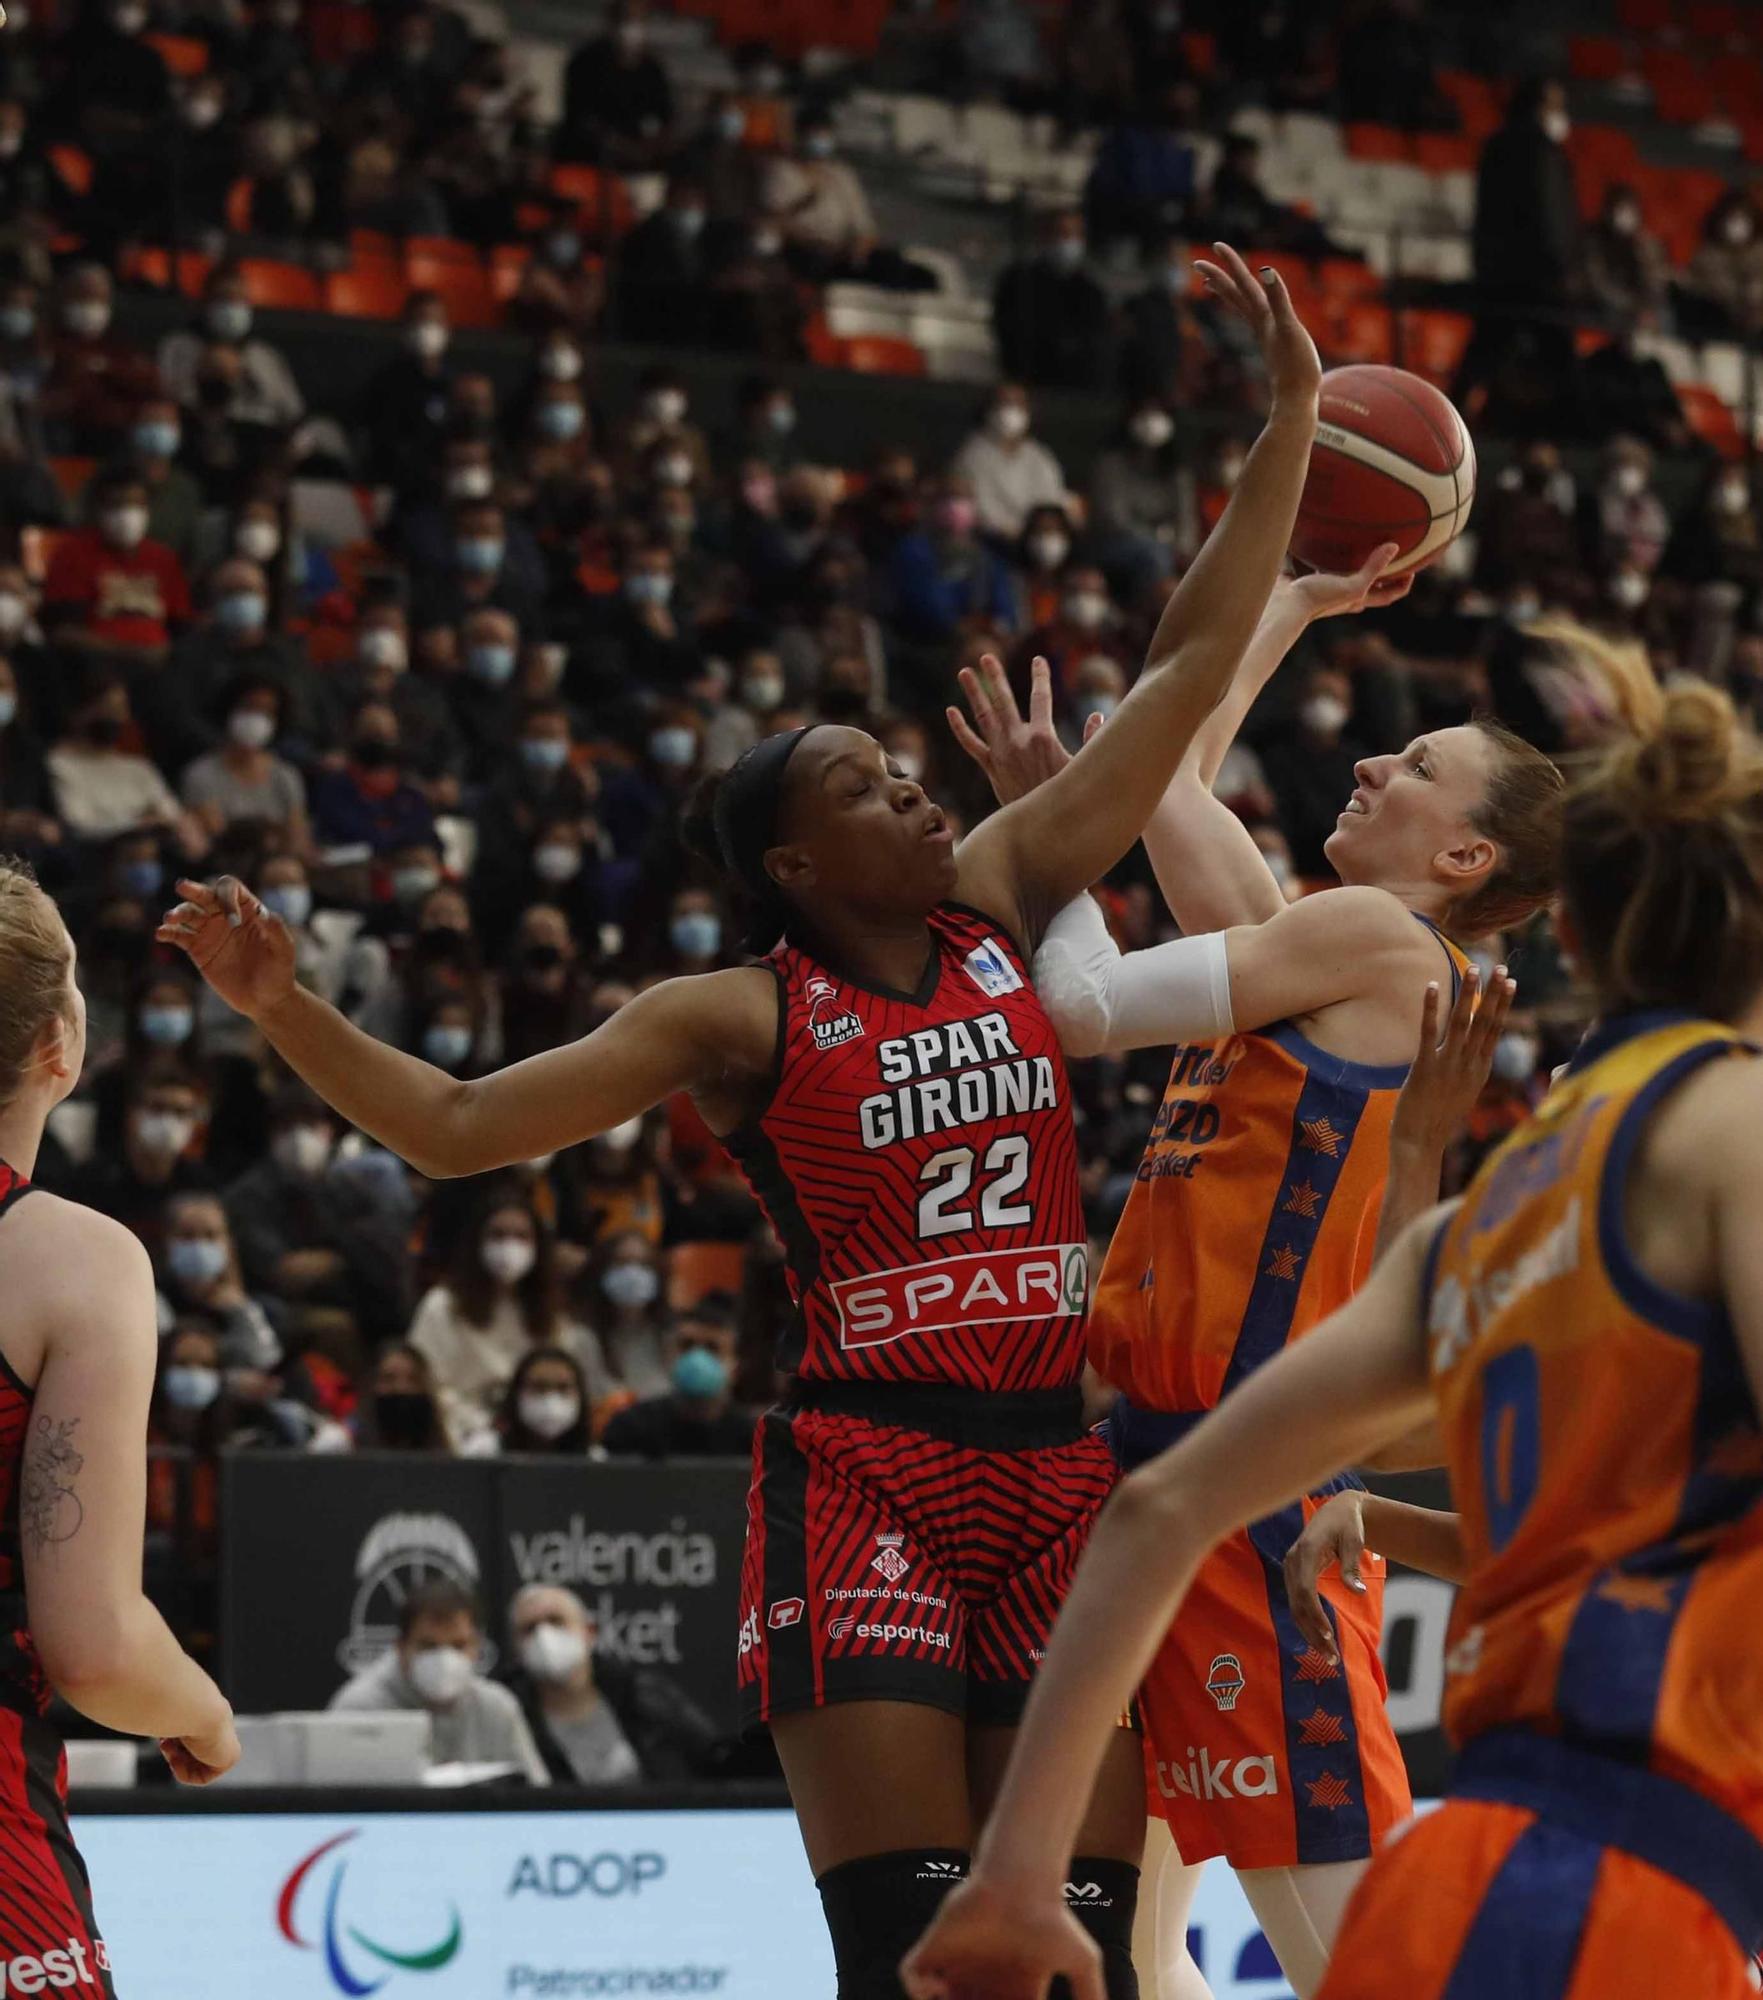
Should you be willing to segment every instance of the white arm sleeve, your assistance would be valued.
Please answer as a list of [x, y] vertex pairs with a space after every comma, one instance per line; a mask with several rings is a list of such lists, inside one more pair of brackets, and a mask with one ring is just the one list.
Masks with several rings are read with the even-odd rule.
[[1056, 915], [1034, 956], [1033, 983], [1068, 1055], [1084, 1057], [1230, 1034], [1234, 1029], [1226, 941], [1222, 932], [1187, 937], [1123, 955], [1110, 937], [1099, 905], [1086, 893]]

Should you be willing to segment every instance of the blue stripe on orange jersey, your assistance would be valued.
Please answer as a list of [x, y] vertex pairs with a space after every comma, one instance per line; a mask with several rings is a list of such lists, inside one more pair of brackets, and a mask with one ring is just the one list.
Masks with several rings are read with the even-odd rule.
[[[1290, 1607], [1281, 1573], [1269, 1564], [1265, 1573], [1269, 1613], [1279, 1644], [1287, 1765], [1292, 1787], [1298, 1865], [1361, 1858], [1370, 1850], [1371, 1836], [1357, 1728], [1347, 1673], [1338, 1659], [1332, 1663], [1303, 1637]], [[1339, 1620], [1324, 1599], [1324, 1608], [1334, 1629], [1339, 1654]]]
[[1603, 1856], [1601, 1846], [1537, 1820], [1518, 1837], [1487, 1893], [1440, 2000], [1558, 2000], [1567, 1992]]

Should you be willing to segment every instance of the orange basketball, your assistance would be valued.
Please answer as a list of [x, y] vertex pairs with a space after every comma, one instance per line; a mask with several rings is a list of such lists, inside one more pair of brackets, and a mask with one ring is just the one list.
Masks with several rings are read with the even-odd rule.
[[1357, 569], [1381, 543], [1396, 542], [1399, 550], [1389, 573], [1418, 567], [1434, 559], [1465, 527], [1475, 496], [1476, 456], [1466, 425], [1450, 400], [1424, 379], [1395, 367], [1365, 364], [1331, 369], [1321, 382], [1318, 429], [1291, 545], [1292, 556], [1312, 568], [1341, 574]]

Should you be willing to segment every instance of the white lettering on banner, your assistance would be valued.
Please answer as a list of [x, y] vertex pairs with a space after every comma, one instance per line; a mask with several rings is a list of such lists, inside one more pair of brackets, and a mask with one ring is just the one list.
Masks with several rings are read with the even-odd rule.
[[510, 1534], [510, 1551], [521, 1582], [604, 1587], [634, 1584], [667, 1588], [704, 1588], [716, 1579], [716, 1544], [708, 1533], [688, 1530], [684, 1517], [675, 1516], [661, 1532], [624, 1531], [611, 1533], [590, 1529], [583, 1513], [572, 1514], [568, 1529]]
[[[96, 1970], [88, 1966], [88, 1946], [83, 1942], [69, 1937], [64, 1945], [36, 1954], [23, 1954], [8, 1958], [0, 1957], [0, 1996], [30, 1996], [82, 1985], [97, 1988], [100, 1984]], [[105, 1962], [96, 1949], [91, 1955], [101, 1967]]]
[[557, 1852], [546, 1857], [522, 1854], [506, 1893], [511, 1898], [526, 1892], [548, 1897], [569, 1898], [585, 1893], [601, 1898], [641, 1894], [646, 1885], [657, 1881], [666, 1874], [666, 1859], [658, 1852], [623, 1853], [608, 1850], [589, 1857]]
[[594, 2000], [594, 1996], [713, 1993], [720, 1990], [730, 1971], [727, 1966], [623, 1966], [603, 1968], [539, 1968], [523, 1964], [509, 1968], [505, 1990], [508, 1995], [532, 1995], [537, 2000]]
[[1205, 1746], [1197, 1752], [1189, 1745], [1186, 1766], [1176, 1760], [1158, 1760], [1156, 1767], [1159, 1790], [1165, 1798], [1184, 1797], [1203, 1800], [1278, 1796], [1280, 1790], [1274, 1758], [1265, 1755], [1213, 1761]]
[[1069, 1244], [1017, 1251], [982, 1252], [875, 1272], [836, 1283], [829, 1288], [840, 1317], [840, 1344], [845, 1350], [887, 1344], [910, 1335], [1015, 1319], [1068, 1317], [1084, 1312], [1089, 1284], [1086, 1246]]

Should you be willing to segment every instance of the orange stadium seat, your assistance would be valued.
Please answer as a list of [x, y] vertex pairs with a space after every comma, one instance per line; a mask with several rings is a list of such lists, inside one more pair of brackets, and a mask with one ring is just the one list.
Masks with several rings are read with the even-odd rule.
[[1623, 26], [1637, 34], [1657, 34], [1672, 28], [1672, 0], [1619, 0], [1618, 13]]
[[390, 259], [371, 259], [326, 276], [323, 285], [326, 310], [334, 314], [358, 318], [391, 319], [401, 315], [408, 287], [401, 267]]
[[1402, 313], [1399, 324], [1403, 365], [1447, 389], [1456, 375], [1473, 330], [1473, 320], [1469, 315], [1446, 311], [1418, 310]]
[[411, 238], [405, 245], [403, 264], [405, 277], [413, 289], [432, 290], [441, 297], [455, 326], [487, 328], [500, 322], [500, 308], [484, 264], [473, 247], [447, 238]]
[[917, 345], [904, 338], [868, 334], [845, 337], [843, 341], [843, 365], [856, 372], [920, 376], [927, 372], [925, 355]]
[[691, 1307], [709, 1293], [721, 1291], [739, 1294], [743, 1281], [745, 1252], [740, 1243], [706, 1241], [677, 1244], [667, 1255], [667, 1299], [675, 1311]]
[[52, 169], [63, 184], [77, 194], [84, 195], [90, 192], [94, 175], [94, 167], [90, 156], [79, 146], [64, 143], [51, 145], [47, 150], [47, 156]]
[[1440, 87], [1456, 104], [1464, 133], [1475, 139], [1484, 138], [1500, 124], [1503, 115], [1505, 91], [1490, 80], [1470, 71], [1444, 69], [1437, 74]]
[[144, 41], [158, 52], [170, 73], [177, 78], [189, 78], [205, 73], [210, 66], [210, 52], [207, 44], [198, 37], [162, 32], [145, 35]]
[[249, 177], [239, 177], [232, 182], [225, 201], [224, 214], [228, 229], [237, 235], [248, 234], [251, 227], [254, 181]]
[[523, 273], [533, 257], [533, 245], [522, 243], [496, 245], [491, 251], [490, 286], [493, 298], [504, 304], [518, 293]]
[[1353, 122], [1345, 125], [1345, 150], [1350, 157], [1363, 160], [1406, 163], [1411, 157], [1411, 142], [1408, 134], [1396, 127], [1370, 122]]
[[1678, 384], [1677, 393], [1686, 418], [1697, 435], [1727, 459], [1738, 459], [1744, 455], [1744, 443], [1736, 417], [1718, 395], [1704, 384]]
[[1685, 21], [1690, 33], [1702, 40], [1723, 45], [1755, 40], [1759, 30], [1754, 8], [1733, 4], [1733, 0], [1693, 0], [1684, 10]]
[[1465, 133], [1417, 133], [1414, 140], [1414, 155], [1416, 163], [1429, 172], [1475, 171], [1479, 161], [1481, 142]]
[[1598, 34], [1579, 33], [1568, 37], [1569, 72], [1574, 78], [1586, 81], [1610, 81], [1624, 74], [1631, 64], [1627, 45], [1616, 37]]
[[619, 175], [578, 164], [562, 163], [551, 168], [550, 185], [553, 193], [577, 205], [579, 227], [604, 240], [623, 234], [636, 218], [629, 192]]
[[1335, 365], [1355, 363], [1390, 363], [1393, 350], [1393, 313], [1388, 306], [1373, 300], [1348, 300], [1329, 304], [1323, 324], [1328, 358]]
[[248, 297], [254, 306], [306, 311], [322, 311], [325, 303], [319, 279], [311, 270], [300, 264], [275, 259], [249, 258], [241, 261], [240, 268]]
[[171, 275], [177, 290], [187, 297], [196, 298], [202, 293], [216, 260], [202, 253], [188, 250], [180, 250], [173, 253], [171, 259]]

